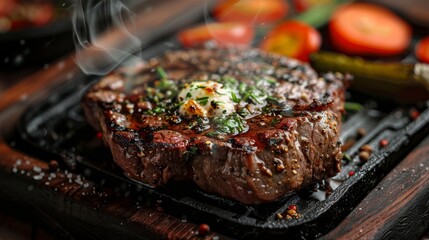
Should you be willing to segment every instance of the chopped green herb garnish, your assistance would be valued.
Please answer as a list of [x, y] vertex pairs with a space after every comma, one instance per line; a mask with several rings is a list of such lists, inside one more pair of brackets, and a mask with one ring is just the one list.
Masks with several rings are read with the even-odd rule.
[[216, 136], [220, 135], [220, 133], [215, 131], [211, 131], [213, 132], [209, 132], [205, 134], [206, 136], [211, 137], [218, 137]]
[[347, 161], [348, 162], [352, 161], [351, 156], [350, 158], [349, 154], [345, 153], [343, 155], [343, 160]]
[[225, 93], [222, 93], [216, 90], [215, 91], [216, 93], [220, 95], [225, 95]]
[[245, 100], [245, 102], [249, 99], [250, 95], [250, 93], [245, 93], [243, 97], [242, 98], [244, 102]]
[[189, 152], [192, 154], [196, 154], [198, 150], [199, 149], [195, 146], [191, 146], [189, 149]]
[[162, 91], [170, 91], [168, 95], [168, 97], [170, 97], [178, 92], [177, 87], [173, 81], [169, 80], [167, 74], [162, 67], [157, 67], [156, 70], [157, 73], [161, 79], [158, 83], [158, 84], [157, 88]]
[[222, 83], [224, 88], [227, 89], [235, 89], [237, 87], [238, 83], [238, 82], [235, 78], [227, 76], [225, 76], [220, 79], [220, 83]]
[[177, 103], [176, 103], [174, 107], [177, 108], [183, 105], [185, 103], [183, 102], [179, 102]]
[[166, 73], [162, 67], [156, 67], [156, 73], [160, 76], [160, 80], [154, 82], [154, 86], [147, 87], [145, 90], [146, 94], [145, 99], [155, 103], [156, 108], [147, 111], [144, 113], [151, 115], [155, 115], [164, 113], [173, 109], [177, 106], [174, 100], [178, 93], [178, 89], [174, 81], [168, 79], [168, 77]]
[[154, 112], [151, 110], [147, 110], [145, 114], [150, 115], [154, 115]]
[[360, 111], [363, 107], [361, 104], [353, 102], [345, 102], [344, 107], [346, 111], [349, 111], [356, 112]]
[[273, 85], [277, 83], [277, 81], [273, 78], [265, 78], [265, 79], [269, 84]]
[[246, 122], [246, 121], [242, 119], [239, 115], [234, 113], [228, 116], [216, 117], [218, 118], [213, 119], [214, 127], [215, 131], [219, 134], [238, 134], [248, 130], [248, 126]]
[[247, 108], [240, 108], [237, 112], [240, 116], [244, 118], [250, 115], [251, 114]]
[[161, 107], [156, 107], [157, 108], [153, 109], [153, 112], [156, 114], [165, 112], [165, 109]]
[[163, 68], [159, 66], [156, 68], [157, 75], [158, 74], [161, 79], [166, 79], [168, 78], [167, 74]]
[[272, 102], [277, 103], [279, 102], [279, 99], [272, 96], [268, 96], [267, 99], [267, 100]]
[[199, 149], [197, 148], [199, 147], [194, 146], [190, 146], [188, 150], [184, 152], [184, 155], [186, 159], [191, 159], [193, 156], [197, 154]]
[[158, 88], [161, 90], [165, 91], [169, 90], [173, 90], [177, 91], [177, 88], [173, 81], [169, 80], [165, 78], [163, 78], [159, 81], [158, 86]]
[[241, 94], [245, 94], [246, 93], [246, 89], [247, 87], [245, 83], [240, 83], [239, 88], [239, 93]]
[[238, 98], [234, 92], [231, 92], [231, 100], [236, 103], [239, 103], [240, 102], [240, 98], [239, 100]]
[[209, 121], [208, 118], [198, 116], [194, 116], [189, 122], [189, 126], [188, 124], [189, 129], [192, 129], [197, 132], [201, 132], [211, 127], [208, 125]]
[[276, 118], [273, 118], [271, 122], [271, 125], [274, 126], [280, 122], [280, 119]]
[[208, 101], [209, 97], [200, 97], [202, 98], [197, 98], [196, 101], [200, 104], [204, 106], [208, 103]]
[[251, 92], [250, 94], [250, 98], [257, 104], [262, 104], [258, 98], [255, 94], [256, 93]]
[[266, 99], [267, 97], [267, 93], [263, 90], [261, 90], [254, 86], [250, 86], [244, 83], [241, 83], [239, 86], [239, 93], [241, 96], [241, 101], [247, 102], [249, 99], [256, 104], [262, 104], [265, 98]]
[[160, 102], [160, 98], [158, 93], [155, 93], [155, 94], [152, 98], [153, 101], [158, 104]]

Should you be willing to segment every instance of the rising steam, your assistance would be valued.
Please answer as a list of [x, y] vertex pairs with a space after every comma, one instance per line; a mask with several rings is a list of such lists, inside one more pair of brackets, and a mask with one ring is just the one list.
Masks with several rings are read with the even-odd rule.
[[75, 0], [71, 7], [75, 46], [76, 46], [76, 62], [83, 72], [87, 74], [104, 75], [111, 71], [126, 59], [131, 59], [131, 61], [142, 61], [136, 54], [141, 48], [141, 40], [131, 33], [136, 32], [134, 21], [137, 16], [120, 0]]

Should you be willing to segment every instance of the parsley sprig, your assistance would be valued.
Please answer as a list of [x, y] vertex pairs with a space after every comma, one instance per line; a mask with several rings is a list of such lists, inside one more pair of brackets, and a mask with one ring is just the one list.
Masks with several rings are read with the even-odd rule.
[[209, 97], [199, 97], [201, 98], [196, 98], [196, 100], [199, 104], [203, 106], [207, 105]]

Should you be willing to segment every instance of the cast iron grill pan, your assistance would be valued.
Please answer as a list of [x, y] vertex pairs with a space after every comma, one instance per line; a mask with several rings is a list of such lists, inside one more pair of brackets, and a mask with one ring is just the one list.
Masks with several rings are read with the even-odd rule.
[[[109, 149], [103, 145], [97, 134], [87, 123], [82, 111], [80, 102], [82, 95], [95, 79], [89, 78], [70, 82], [56, 89], [49, 98], [31, 107], [22, 117], [16, 129], [20, 150], [47, 159], [62, 159], [61, 163], [73, 170], [79, 171], [83, 167], [88, 168], [105, 178], [112, 179], [119, 184], [125, 184], [135, 195], [154, 200], [162, 201], [162, 206], [166, 212], [197, 223], [202, 222], [209, 223], [213, 230], [238, 238], [281, 238], [285, 236], [292, 238], [315, 238], [329, 231], [358, 204], [371, 189], [429, 132], [429, 111], [427, 103], [419, 104], [420, 117], [415, 120], [411, 119], [408, 113], [416, 107], [391, 107], [383, 102], [367, 101], [368, 97], [352, 94], [352, 101], [363, 103], [364, 108], [356, 113], [348, 113], [343, 124], [341, 138], [343, 142], [353, 139], [357, 141], [345, 152], [350, 156], [350, 160], [343, 160], [342, 172], [331, 179], [311, 186], [295, 194], [289, 195], [273, 203], [258, 205], [245, 205], [238, 202], [201, 191], [194, 183], [188, 182], [181, 183], [175, 182], [169, 184], [164, 188], [155, 189], [143, 183], [128, 179], [113, 162]], [[144, 58], [158, 55], [167, 49], [177, 47], [176, 43], [167, 42], [159, 44], [145, 51]], [[275, 215], [287, 211], [287, 207], [292, 204], [297, 205], [301, 218], [288, 220], [278, 220]], [[359, 148], [365, 144], [371, 145], [374, 151], [369, 161], [362, 165], [358, 158]], [[358, 128], [365, 128], [368, 132], [364, 137], [356, 138]], [[381, 139], [389, 140], [389, 145], [383, 149], [378, 146]], [[349, 177], [349, 171], [356, 171], [355, 175]], [[328, 195], [326, 189], [333, 192]]]

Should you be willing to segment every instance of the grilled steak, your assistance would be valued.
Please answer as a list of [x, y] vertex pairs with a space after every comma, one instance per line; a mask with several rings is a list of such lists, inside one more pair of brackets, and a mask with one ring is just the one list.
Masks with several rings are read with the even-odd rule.
[[153, 59], [138, 67], [123, 69], [111, 74], [92, 86], [83, 99], [84, 110], [90, 124], [103, 133], [103, 141], [110, 147], [114, 160], [124, 171], [127, 176], [156, 187], [164, 185], [171, 179], [180, 180], [192, 179], [202, 189], [249, 204], [254, 204], [273, 201], [286, 194], [297, 190], [313, 182], [335, 175], [340, 169], [341, 152], [339, 139], [340, 123], [344, 99], [344, 77], [339, 74], [326, 74], [321, 78], [307, 65], [292, 59], [262, 52], [255, 49], [201, 49], [168, 52], [162, 57]]

